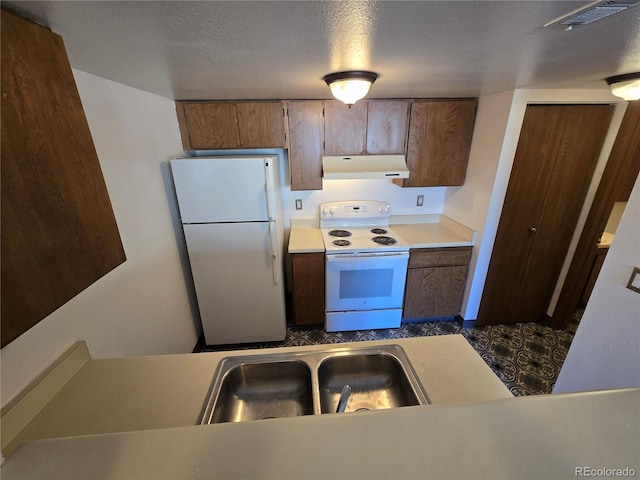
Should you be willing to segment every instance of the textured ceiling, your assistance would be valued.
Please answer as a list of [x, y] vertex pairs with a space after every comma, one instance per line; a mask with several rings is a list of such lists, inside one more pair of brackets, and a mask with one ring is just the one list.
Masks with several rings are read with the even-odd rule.
[[568, 32], [559, 27], [542, 27], [549, 20], [591, 3], [583, 1], [378, 1], [257, 1], [253, 2], [65, 1], [1, 2], [5, 5], [48, 26], [63, 37], [73, 68], [174, 99], [329, 98], [330, 92], [321, 79], [327, 73], [347, 69], [368, 69], [381, 75], [370, 91], [370, 97], [450, 97], [479, 96], [517, 88], [606, 88], [604, 77], [640, 70], [640, 6]]

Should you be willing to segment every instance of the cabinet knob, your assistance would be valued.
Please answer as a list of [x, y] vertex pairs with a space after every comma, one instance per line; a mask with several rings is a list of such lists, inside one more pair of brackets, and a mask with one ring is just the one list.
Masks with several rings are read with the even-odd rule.
[[527, 228], [530, 233], [535, 233], [537, 230], [537, 228], [532, 226], [531, 226]]

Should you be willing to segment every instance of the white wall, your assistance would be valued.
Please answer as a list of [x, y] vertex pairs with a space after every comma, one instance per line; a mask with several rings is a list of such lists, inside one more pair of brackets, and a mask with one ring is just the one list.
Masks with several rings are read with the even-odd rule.
[[3, 406], [75, 341], [81, 339], [86, 341], [93, 357], [104, 357], [191, 352], [197, 340], [198, 332], [194, 321], [177, 239], [181, 232], [172, 220], [171, 184], [166, 163], [169, 158], [182, 152], [174, 103], [170, 100], [75, 70], [75, 77], [102, 169], [127, 258], [126, 262], [96, 282], [1, 350], [1, 402]]
[[[465, 183], [462, 187], [449, 187], [446, 192], [444, 214], [470, 227], [478, 232], [472, 255], [461, 315], [466, 320], [476, 319], [485, 279], [495, 237], [489, 234], [497, 228], [502, 202], [498, 200], [506, 189], [510, 167], [511, 148], [505, 141], [514, 95], [514, 91], [479, 98], [479, 100]], [[511, 131], [509, 136], [516, 134], [516, 140], [519, 133]], [[497, 175], [501, 166], [501, 176]]]
[[[599, 90], [517, 90], [480, 98], [466, 181], [463, 187], [449, 187], [446, 193], [443, 213], [474, 228], [478, 233], [478, 239], [472, 260], [461, 316], [466, 320], [476, 320], [482, 294], [508, 183], [527, 104], [534, 103], [618, 103], [587, 197], [556, 289], [556, 293], [562, 284], [599, 181], [622, 118], [626, 104], [605, 89]], [[555, 301], [553, 297], [550, 314]]]
[[638, 179], [632, 193], [583, 315], [575, 336], [552, 393], [599, 390], [604, 389], [640, 386], [640, 294], [625, 287], [635, 266], [640, 268], [640, 179]]
[[[297, 217], [319, 217], [318, 205], [324, 202], [350, 200], [378, 200], [390, 202], [393, 215], [439, 214], [443, 212], [444, 203], [445, 187], [436, 187], [404, 188], [394, 184], [391, 180], [380, 179], [378, 180], [323, 180], [323, 189], [316, 191], [291, 191], [289, 186], [283, 192], [283, 207], [286, 218]], [[295, 211], [295, 199], [302, 199], [303, 210]], [[416, 205], [418, 195], [424, 195], [424, 203], [421, 208]]]

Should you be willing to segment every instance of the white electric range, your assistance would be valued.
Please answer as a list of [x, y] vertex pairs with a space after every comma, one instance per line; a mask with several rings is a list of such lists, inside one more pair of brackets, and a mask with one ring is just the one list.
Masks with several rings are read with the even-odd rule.
[[325, 329], [329, 332], [400, 327], [409, 253], [409, 246], [389, 226], [391, 207], [386, 201], [343, 201], [320, 204], [320, 225], [326, 252], [326, 306]]

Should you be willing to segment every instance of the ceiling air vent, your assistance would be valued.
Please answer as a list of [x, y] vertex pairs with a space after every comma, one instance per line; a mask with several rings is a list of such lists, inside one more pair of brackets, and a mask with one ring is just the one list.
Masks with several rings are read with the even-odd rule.
[[545, 24], [544, 27], [555, 26], [562, 26], [569, 30], [576, 26], [581, 26], [589, 24], [614, 14], [622, 12], [640, 4], [640, 0], [611, 0], [607, 1], [597, 1], [590, 4], [585, 7], [578, 9], [555, 19]]

